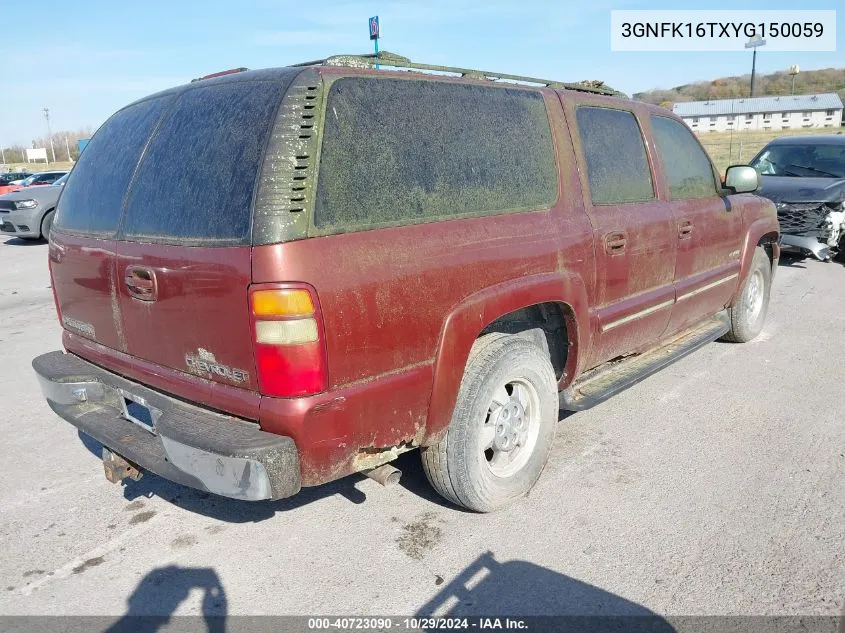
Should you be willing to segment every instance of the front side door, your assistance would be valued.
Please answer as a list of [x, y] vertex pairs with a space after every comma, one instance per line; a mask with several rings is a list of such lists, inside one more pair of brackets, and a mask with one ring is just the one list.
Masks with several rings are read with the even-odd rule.
[[596, 269], [595, 304], [591, 319], [592, 340], [591, 366], [648, 347], [660, 338], [667, 325], [674, 300], [674, 282], [677, 242], [675, 221], [669, 206], [658, 198], [652, 161], [649, 156], [638, 117], [631, 110], [620, 108], [618, 102], [595, 97], [579, 96], [576, 103], [565, 103], [579, 159], [583, 190], [589, 193], [589, 202], [586, 206], [593, 228]]
[[673, 333], [720, 311], [731, 298], [739, 282], [740, 262], [743, 235], [741, 205], [732, 206], [730, 198], [722, 195], [710, 160], [687, 126], [673, 118], [652, 114], [650, 120], [655, 142], [656, 151], [665, 175], [665, 197], [670, 200], [677, 227], [677, 256], [675, 274], [676, 301], [667, 331]]

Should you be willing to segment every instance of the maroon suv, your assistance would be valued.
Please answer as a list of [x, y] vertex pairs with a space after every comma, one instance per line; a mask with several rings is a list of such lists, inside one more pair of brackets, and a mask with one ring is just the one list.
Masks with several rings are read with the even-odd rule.
[[343, 56], [295, 67], [227, 74], [156, 94], [117, 111], [98, 131], [80, 158], [60, 199], [49, 248], [50, 268], [65, 348], [32, 361], [52, 411], [103, 444], [106, 473], [114, 481], [149, 471], [188, 486], [239, 499], [278, 499], [358, 471], [386, 481], [397, 476], [389, 461], [419, 447], [432, 486], [452, 502], [483, 512], [503, 505], [529, 491], [547, 461], [560, 407], [575, 410], [591, 407], [713, 339], [747, 341], [761, 332], [779, 250], [779, 229], [773, 204], [754, 195], [756, 172], [733, 166], [723, 184], [697, 140], [673, 113], [587, 87], [476, 71], [430, 67], [384, 53], [376, 61], [402, 70], [374, 69], [375, 58]]

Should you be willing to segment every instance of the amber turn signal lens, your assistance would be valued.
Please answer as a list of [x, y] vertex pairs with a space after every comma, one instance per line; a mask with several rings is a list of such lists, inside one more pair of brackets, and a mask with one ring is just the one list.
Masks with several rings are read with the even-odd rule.
[[282, 289], [280, 290], [259, 290], [252, 293], [252, 306], [253, 314], [257, 316], [307, 316], [314, 313], [314, 304], [308, 291], [300, 289]]

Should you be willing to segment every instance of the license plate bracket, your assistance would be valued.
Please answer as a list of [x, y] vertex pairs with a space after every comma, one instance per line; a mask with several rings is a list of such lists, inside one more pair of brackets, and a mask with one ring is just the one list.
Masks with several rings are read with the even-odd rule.
[[157, 434], [155, 426], [158, 419], [161, 415], [161, 411], [152, 406], [143, 398], [121, 389], [119, 391], [121, 396], [122, 412], [122, 417], [127, 420], [139, 426], [154, 435]]

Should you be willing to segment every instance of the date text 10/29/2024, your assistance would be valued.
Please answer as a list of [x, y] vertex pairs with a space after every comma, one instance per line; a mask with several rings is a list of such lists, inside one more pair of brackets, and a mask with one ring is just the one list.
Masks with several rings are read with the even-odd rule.
[[453, 618], [419, 617], [401, 618], [379, 617], [372, 618], [362, 617], [349, 617], [321, 618], [308, 618], [308, 629], [316, 631], [323, 630], [340, 630], [344, 631], [367, 630], [388, 630], [395, 629], [400, 631], [439, 630], [525, 630], [529, 628], [526, 621], [516, 618], [479, 617], [475, 618]]

